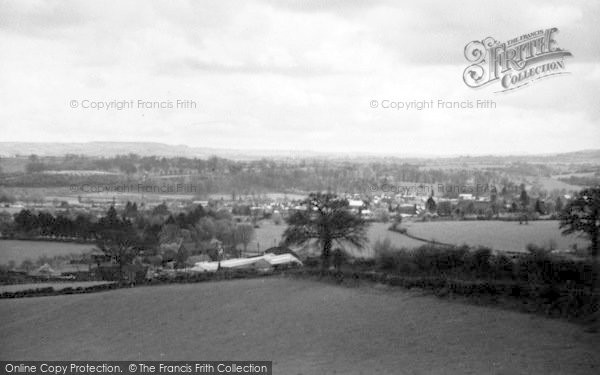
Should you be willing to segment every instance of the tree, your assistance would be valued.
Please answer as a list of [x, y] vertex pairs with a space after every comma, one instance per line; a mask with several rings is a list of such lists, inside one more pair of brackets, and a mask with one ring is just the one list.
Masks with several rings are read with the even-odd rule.
[[234, 227], [231, 221], [226, 219], [220, 219], [215, 221], [215, 236], [223, 245], [228, 250], [230, 250], [236, 246], [236, 239], [234, 235]]
[[13, 219], [11, 215], [8, 212], [4, 211], [0, 211], [0, 235], [2, 236], [6, 236], [12, 233], [12, 229]]
[[598, 252], [600, 228], [600, 187], [595, 188], [588, 188], [581, 191], [566, 205], [560, 216], [560, 228], [564, 230], [561, 232], [565, 235], [575, 233], [580, 233], [588, 237], [591, 241], [590, 256], [598, 258]]
[[210, 217], [202, 217], [194, 227], [195, 231], [195, 235], [197, 242], [210, 241], [215, 235], [216, 231], [215, 227], [214, 222]]
[[119, 275], [123, 278], [123, 266], [132, 262], [137, 254], [136, 247], [138, 241], [137, 234], [133, 226], [129, 220], [120, 218], [112, 205], [107, 212], [106, 216], [102, 217], [99, 221], [97, 227], [97, 247], [115, 262], [119, 267]]
[[134, 218], [136, 217], [138, 213], [138, 209], [137, 204], [136, 202], [132, 203], [129, 201], [127, 201], [124, 211], [123, 216], [130, 218]]
[[542, 215], [544, 215], [546, 212], [545, 202], [538, 198], [535, 202], [535, 204], [534, 208], [536, 212]]
[[524, 184], [522, 184], [521, 187], [520, 201], [521, 205], [521, 209], [525, 212], [527, 211], [529, 204], [530, 201], [529, 196], [525, 188]]
[[23, 261], [20, 266], [21, 269], [27, 272], [29, 272], [35, 269], [35, 265], [32, 260], [28, 259], [27, 259]]
[[437, 206], [437, 205], [434, 199], [433, 198], [433, 193], [432, 196], [429, 197], [425, 205], [427, 210], [432, 213], [436, 212]]
[[255, 231], [253, 225], [246, 223], [243, 223], [236, 225], [234, 235], [236, 238], [235, 242], [243, 244], [243, 250], [245, 254], [247, 251], [247, 247], [252, 240], [253, 240], [255, 235]]
[[563, 202], [560, 197], [557, 197], [556, 200], [555, 205], [556, 212], [562, 212], [562, 211], [564, 207]]
[[186, 262], [190, 255], [190, 252], [185, 245], [180, 245], [178, 251], [177, 250], [176, 261], [176, 267], [180, 268], [184, 268], [186, 266]]
[[322, 270], [328, 269], [331, 250], [334, 242], [340, 245], [349, 244], [360, 249], [367, 243], [367, 223], [361, 218], [350, 211], [348, 201], [330, 193], [311, 193], [303, 203], [307, 209], [297, 211], [287, 219], [288, 226], [283, 234], [284, 242], [288, 246], [293, 244], [300, 245], [315, 241], [321, 248]]
[[587, 188], [577, 193], [573, 199], [565, 207], [560, 216], [560, 227], [563, 235], [578, 233], [587, 237], [591, 240], [590, 253], [596, 264], [595, 277], [597, 283], [599, 276], [599, 251], [600, 219], [600, 186], [593, 188]]
[[158, 215], [165, 216], [170, 215], [170, 213], [166, 204], [163, 202], [155, 207], [153, 210], [152, 214], [154, 215]]
[[182, 237], [181, 228], [176, 224], [164, 224], [158, 236], [160, 244], [164, 244], [177, 243]]
[[16, 230], [21, 232], [26, 233], [30, 232], [38, 228], [37, 217], [28, 210], [24, 209], [14, 216], [15, 228]]

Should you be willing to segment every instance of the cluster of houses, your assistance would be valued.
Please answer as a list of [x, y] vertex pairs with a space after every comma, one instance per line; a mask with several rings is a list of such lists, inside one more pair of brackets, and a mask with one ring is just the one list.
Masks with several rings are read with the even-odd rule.
[[[74, 197], [50, 197], [26, 202], [20, 201], [1, 204], [0, 210], [12, 215], [24, 209], [49, 212], [54, 214], [74, 212], [82, 212], [98, 217], [103, 216], [109, 207], [113, 206], [119, 210], [124, 208], [128, 201], [137, 201], [137, 209], [141, 211], [151, 211], [161, 204], [172, 213], [184, 212], [198, 205], [216, 211], [225, 210], [234, 215], [248, 216], [259, 219], [267, 217], [286, 218], [292, 211], [305, 209], [301, 206], [302, 196], [288, 197], [284, 195], [276, 197], [263, 196], [227, 197], [223, 195], [218, 198], [195, 200], [189, 196], [179, 195], [142, 196], [99, 194]], [[407, 217], [434, 214], [441, 216], [451, 216], [457, 213], [483, 215], [499, 211], [511, 212], [511, 205], [519, 199], [517, 193], [513, 198], [492, 201], [489, 194], [477, 195], [470, 193], [460, 193], [454, 199], [443, 196], [437, 196], [428, 190], [411, 189], [406, 191], [384, 192], [361, 194], [346, 193], [341, 195], [348, 200], [350, 209], [368, 220], [380, 220], [382, 211], [388, 219], [396, 216]], [[562, 199], [566, 201], [571, 198], [565, 194]]]

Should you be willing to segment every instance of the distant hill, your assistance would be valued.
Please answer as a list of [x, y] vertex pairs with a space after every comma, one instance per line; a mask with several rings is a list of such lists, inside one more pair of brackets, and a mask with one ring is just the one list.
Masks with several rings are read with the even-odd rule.
[[325, 156], [327, 155], [308, 151], [253, 150], [241, 150], [193, 147], [185, 145], [172, 145], [160, 143], [142, 142], [97, 142], [75, 143], [44, 143], [22, 142], [0, 142], [0, 157], [24, 156], [34, 154], [41, 156], [63, 156], [67, 154], [72, 154], [96, 157], [121, 155], [133, 153], [142, 156], [189, 157], [207, 158], [211, 156], [217, 156], [236, 160], [253, 159], [259, 159], [263, 157], [312, 157]]
[[74, 154], [94, 157], [122, 155], [133, 153], [142, 156], [187, 157], [207, 158], [212, 156], [216, 156], [236, 160], [248, 160], [264, 158], [310, 158], [333, 159], [351, 159], [355, 161], [371, 161], [381, 159], [411, 161], [418, 161], [429, 160], [438, 163], [448, 161], [455, 163], [502, 163], [519, 162], [542, 163], [600, 163], [600, 150], [585, 150], [566, 153], [530, 155], [479, 155], [475, 156], [461, 155], [448, 156], [406, 155], [400, 155], [369, 153], [342, 153], [289, 150], [244, 150], [209, 148], [146, 142], [96, 142], [74, 143], [44, 143], [22, 142], [0, 142], [0, 157], [26, 156], [33, 154], [40, 156], [63, 156], [67, 154]]

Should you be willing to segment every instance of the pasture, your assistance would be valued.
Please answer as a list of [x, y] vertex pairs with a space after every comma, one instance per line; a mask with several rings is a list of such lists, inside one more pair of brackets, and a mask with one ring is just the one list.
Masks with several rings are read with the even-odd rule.
[[[562, 236], [558, 226], [558, 221], [530, 221], [528, 225], [521, 225], [517, 222], [491, 221], [448, 221], [414, 222], [406, 220], [400, 226], [407, 229], [409, 233], [422, 238], [459, 245], [466, 244], [472, 246], [484, 245], [496, 250], [519, 251], [526, 251], [527, 244], [532, 243], [542, 246], [547, 246], [552, 243], [555, 249], [567, 249], [576, 243], [579, 249], [584, 249], [589, 245], [585, 238], [573, 236]], [[372, 248], [376, 241], [388, 238], [395, 247], [411, 249], [420, 246], [426, 243], [389, 230], [390, 223], [373, 223], [369, 226], [368, 233], [369, 243], [361, 253], [364, 256], [369, 257], [373, 255]], [[256, 238], [248, 247], [248, 252], [256, 252], [258, 242], [261, 251], [278, 244], [287, 225], [275, 225], [270, 222], [263, 222], [260, 228], [256, 229]]]
[[558, 221], [531, 221], [526, 225], [521, 225], [517, 222], [489, 221], [439, 221], [437, 222], [407, 222], [402, 224], [410, 234], [427, 239], [459, 245], [466, 244], [472, 246], [482, 245], [497, 250], [520, 251], [526, 251], [527, 244], [531, 243], [542, 246], [548, 246], [552, 243], [555, 249], [569, 249], [574, 243], [581, 249], [585, 249], [589, 244], [586, 239], [574, 236], [563, 236], [560, 231]]
[[[424, 242], [412, 239], [399, 233], [393, 232], [388, 230], [390, 223], [373, 223], [369, 226], [368, 233], [369, 242], [365, 249], [360, 252], [363, 256], [369, 257], [373, 255], [372, 247], [377, 240], [383, 240], [388, 237], [396, 246], [401, 247], [412, 248], [420, 246], [424, 244]], [[259, 249], [262, 251], [279, 244], [282, 234], [286, 228], [286, 224], [276, 225], [269, 221], [264, 221], [259, 228], [256, 229], [256, 235], [254, 241], [249, 244], [248, 249], [249, 254], [255, 252]]]
[[93, 244], [85, 244], [69, 243], [46, 241], [32, 241], [10, 240], [0, 240], [0, 264], [7, 264], [10, 260], [14, 261], [17, 265], [27, 259], [34, 261], [43, 256], [52, 257], [61, 255], [76, 254], [80, 254], [91, 251], [94, 246]]
[[0, 360], [148, 360], [212, 360], [225, 359], [248, 360], [273, 360], [273, 374], [595, 374], [600, 366], [597, 350], [600, 340], [599, 335], [584, 333], [583, 328], [567, 322], [498, 309], [455, 303], [419, 293], [376, 286], [352, 288], [307, 280], [279, 278], [265, 278], [207, 283], [130, 288], [90, 294], [0, 300]]

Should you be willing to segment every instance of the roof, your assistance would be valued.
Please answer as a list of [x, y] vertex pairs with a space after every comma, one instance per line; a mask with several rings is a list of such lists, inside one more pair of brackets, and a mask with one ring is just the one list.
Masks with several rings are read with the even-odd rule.
[[351, 199], [348, 201], [350, 207], [362, 207], [364, 204], [365, 203], [361, 200], [357, 200]]
[[[285, 264], [291, 264], [293, 263], [302, 265], [301, 261], [291, 254], [276, 255], [271, 253], [269, 253], [262, 256], [247, 258], [238, 258], [225, 260], [220, 262], [221, 268], [242, 268], [255, 267], [264, 268], [267, 262], [271, 266]], [[192, 271], [203, 272], [209, 271], [209, 272], [218, 270], [219, 262], [198, 262], [193, 266]]]
[[291, 254], [297, 258], [300, 258], [295, 252], [288, 247], [284, 246], [275, 246], [277, 247], [272, 247], [264, 251], [266, 253], [271, 253], [277, 255], [287, 254]]

